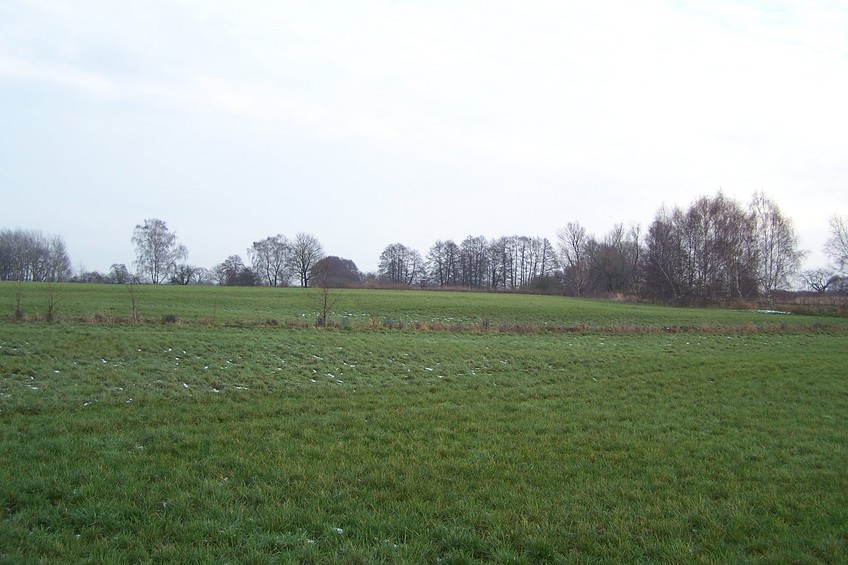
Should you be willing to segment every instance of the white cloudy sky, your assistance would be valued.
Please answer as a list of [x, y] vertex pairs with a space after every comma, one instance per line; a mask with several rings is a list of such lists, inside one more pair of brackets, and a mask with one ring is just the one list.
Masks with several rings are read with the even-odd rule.
[[744, 203], [761, 189], [793, 220], [812, 267], [826, 262], [821, 253], [829, 216], [848, 213], [848, 7], [842, 0], [573, 2], [513, 0], [211, 1], [2, 0], [0, 8], [0, 227], [37, 229], [64, 237], [75, 267], [106, 271], [113, 262], [133, 262], [132, 229], [146, 218], [163, 218], [188, 248], [190, 263], [210, 267], [269, 235], [313, 232], [329, 253], [354, 260], [362, 270], [375, 270], [381, 250], [396, 241], [425, 253], [436, 239], [519, 234], [552, 238], [568, 221], [578, 221], [600, 237], [617, 222], [649, 224], [661, 205], [686, 207], [697, 197], [722, 191]]

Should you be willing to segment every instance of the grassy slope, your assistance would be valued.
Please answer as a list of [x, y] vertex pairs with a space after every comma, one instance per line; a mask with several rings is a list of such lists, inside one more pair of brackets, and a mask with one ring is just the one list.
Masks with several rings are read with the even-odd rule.
[[[840, 562], [848, 557], [848, 425], [848, 389], [844, 369], [848, 355], [845, 332], [598, 334], [399, 332], [161, 325], [1, 323], [0, 338], [0, 561], [45, 560], [67, 561], [450, 562], [491, 561]], [[535, 297], [496, 297], [513, 319], [540, 321], [544, 311], [559, 323], [573, 323], [566, 310], [585, 308], [587, 318], [634, 326], [689, 318], [696, 327], [739, 313], [668, 310], [652, 323], [649, 311], [591, 302], [568, 301], [569, 309]], [[494, 321], [499, 310], [490, 295], [355, 294], [365, 315], [466, 317], [481, 309]], [[240, 317], [251, 310], [233, 297], [230, 308]], [[170, 305], [198, 312], [192, 301]], [[455, 300], [457, 313], [437, 302]]]
[[[475, 326], [486, 320], [496, 329], [499, 323], [525, 323], [562, 327], [614, 328], [618, 327], [661, 328], [672, 326], [694, 327], [807, 326], [825, 324], [848, 326], [848, 318], [768, 314], [759, 312], [718, 309], [679, 308], [548, 296], [480, 293], [356, 290], [332, 291], [337, 299], [332, 318], [339, 320], [346, 316], [354, 327], [389, 318], [396, 322], [418, 322]], [[314, 323], [318, 308], [318, 290], [293, 288], [186, 287], [141, 285], [134, 287], [138, 312], [144, 320], [158, 322], [167, 314], [175, 314], [181, 321], [220, 324], [260, 324], [272, 319], [282, 323], [293, 321]], [[74, 319], [127, 320], [133, 311], [129, 287], [118, 285], [66, 284], [52, 285], [58, 318]], [[16, 294], [20, 292], [24, 316], [35, 319], [44, 317], [50, 286], [45, 284], [0, 283], [0, 316], [13, 316]]]

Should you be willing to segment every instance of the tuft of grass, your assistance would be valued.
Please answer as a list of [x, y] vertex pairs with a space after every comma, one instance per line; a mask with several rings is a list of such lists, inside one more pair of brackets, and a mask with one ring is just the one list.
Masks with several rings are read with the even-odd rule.
[[178, 315], [174, 313], [167, 313], [162, 316], [162, 323], [167, 324], [174, 324], [179, 323], [180, 320]]

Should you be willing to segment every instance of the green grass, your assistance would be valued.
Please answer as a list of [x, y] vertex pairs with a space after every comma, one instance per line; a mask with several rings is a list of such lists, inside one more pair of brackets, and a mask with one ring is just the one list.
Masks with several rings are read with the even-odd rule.
[[[848, 318], [771, 314], [755, 311], [712, 308], [683, 308], [537, 295], [370, 290], [333, 290], [337, 301], [330, 318], [338, 323], [344, 319], [352, 327], [379, 326], [390, 320], [393, 326], [419, 324], [450, 329], [483, 327], [496, 330], [502, 326], [510, 328], [522, 324], [541, 329], [663, 329], [668, 327], [699, 328], [803, 328], [826, 325], [848, 326]], [[171, 315], [180, 323], [203, 323], [209, 325], [260, 325], [272, 321], [278, 324], [314, 324], [319, 308], [319, 291], [311, 289], [135, 285], [132, 290], [135, 295], [137, 312], [143, 321], [159, 323]], [[132, 314], [131, 287], [121, 285], [0, 283], [0, 315], [13, 320], [18, 293], [24, 316], [32, 320], [44, 319], [50, 291], [56, 304], [55, 314], [58, 319], [95, 321], [103, 323], [128, 321]]]
[[[420, 319], [429, 314], [476, 321], [475, 307], [496, 325], [500, 319], [578, 325], [581, 308], [594, 329], [587, 333], [471, 331], [374, 331], [357, 326], [350, 330], [191, 323], [0, 322], [0, 562], [104, 562], [529, 563], [696, 562], [839, 563], [848, 560], [848, 407], [848, 334], [827, 318], [828, 331], [814, 331], [809, 323], [770, 332], [735, 331], [751, 313], [663, 309], [577, 301], [539, 297], [359, 291], [342, 296], [366, 316]], [[234, 320], [262, 320], [266, 313], [250, 315], [250, 301], [269, 294], [254, 289], [222, 300]], [[709, 332], [605, 332], [603, 326], [661, 327], [665, 324], [714, 328]], [[183, 320], [204, 319], [199, 298], [166, 305]], [[281, 322], [306, 305], [305, 293], [287, 289], [279, 294], [300, 305], [273, 308]], [[78, 299], [71, 289], [62, 304], [79, 312], [98, 302]]]

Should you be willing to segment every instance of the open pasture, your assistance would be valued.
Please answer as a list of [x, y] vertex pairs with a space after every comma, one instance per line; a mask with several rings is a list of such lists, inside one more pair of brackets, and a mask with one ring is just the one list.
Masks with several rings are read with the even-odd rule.
[[[800, 323], [788, 315], [784, 326], [757, 332], [755, 313], [665, 309], [543, 297], [421, 293], [343, 293], [337, 307], [368, 317], [419, 320], [430, 312], [477, 327], [479, 320], [528, 322], [587, 327], [587, 332], [383, 331], [368, 325], [323, 329], [262, 326], [261, 319], [311, 317], [308, 293], [292, 289], [281, 292], [292, 304], [250, 314], [274, 290], [162, 289], [163, 295], [218, 299], [219, 323], [92, 323], [75, 287], [63, 287], [63, 305], [71, 322], [0, 322], [0, 562], [314, 562], [318, 563], [631, 562], [844, 562], [848, 556], [848, 401], [848, 335], [837, 318]], [[205, 299], [147, 304], [148, 320], [173, 310], [184, 320], [204, 320]], [[696, 328], [692, 331], [604, 331], [611, 328], [659, 328], [669, 325]], [[2, 285], [2, 308], [10, 312], [12, 286]]]
[[[683, 308], [539, 295], [427, 291], [423, 292], [359, 289], [330, 291], [335, 304], [328, 318], [335, 323], [345, 322], [349, 327], [382, 326], [389, 321], [395, 326], [420, 324], [430, 328], [456, 329], [505, 328], [587, 331], [632, 331], [674, 328], [710, 330], [773, 328], [848, 327], [848, 317], [835, 317], [775, 314], [751, 309]], [[12, 283], [0, 281], [0, 317], [12, 317], [17, 306], [26, 319], [43, 320], [49, 302], [54, 302], [54, 314], [57, 319], [117, 323], [129, 321], [134, 311], [141, 321], [158, 323], [167, 315], [181, 322], [213, 325], [313, 325], [319, 311], [321, 299], [320, 289], [180, 286]]]

